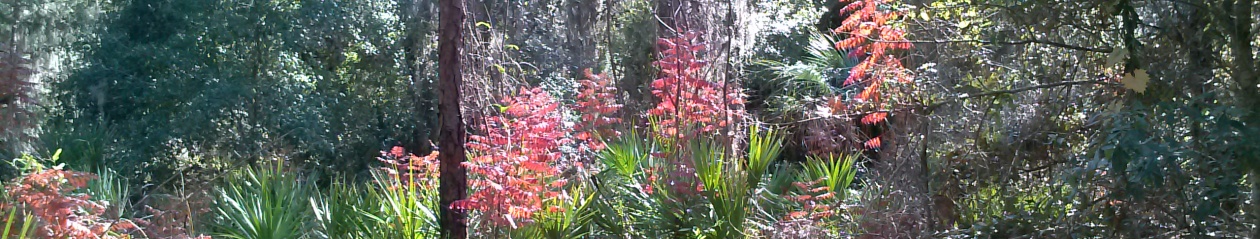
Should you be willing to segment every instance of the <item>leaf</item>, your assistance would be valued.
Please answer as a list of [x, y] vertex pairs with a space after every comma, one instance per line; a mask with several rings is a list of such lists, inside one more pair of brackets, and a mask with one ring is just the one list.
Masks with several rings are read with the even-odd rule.
[[1144, 93], [1147, 87], [1150, 78], [1146, 71], [1141, 69], [1137, 69], [1131, 74], [1127, 74], [1120, 80], [1124, 87], [1124, 88], [1133, 90], [1138, 93]]
[[864, 143], [865, 146], [869, 149], [875, 149], [881, 147], [882, 143], [880, 137], [879, 138], [878, 136], [871, 139]]
[[884, 121], [888, 113], [884, 112], [874, 112], [876, 113], [872, 113], [868, 114], [862, 118], [861, 122], [865, 124], [874, 124], [879, 123]]

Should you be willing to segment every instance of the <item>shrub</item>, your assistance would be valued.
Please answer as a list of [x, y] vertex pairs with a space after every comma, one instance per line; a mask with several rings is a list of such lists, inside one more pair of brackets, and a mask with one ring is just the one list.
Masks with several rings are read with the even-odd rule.
[[691, 32], [675, 38], [658, 38], [661, 57], [654, 64], [660, 68], [657, 79], [651, 83], [652, 94], [658, 98], [659, 102], [656, 107], [646, 112], [650, 116], [659, 118], [658, 125], [661, 134], [670, 137], [689, 138], [694, 132], [687, 132], [691, 126], [695, 132], [714, 132], [732, 122], [733, 118], [740, 116], [730, 111], [730, 105], [743, 105], [742, 91], [734, 85], [711, 81], [703, 77], [701, 73], [707, 62], [701, 58], [706, 45], [698, 39], [699, 32]]
[[576, 104], [572, 107], [580, 116], [580, 122], [577, 129], [575, 138], [586, 146], [592, 152], [601, 150], [605, 148], [604, 139], [621, 136], [619, 132], [612, 128], [622, 120], [613, 116], [623, 107], [618, 102], [615, 93], [616, 89], [611, 80], [604, 74], [593, 74], [590, 69], [585, 69], [584, 74], [587, 79], [579, 81], [580, 86]]
[[[137, 228], [131, 221], [105, 217], [108, 203], [91, 199], [91, 195], [75, 192], [89, 187], [89, 182], [99, 177], [90, 173], [63, 170], [61, 165], [48, 169], [38, 160], [28, 156], [19, 161], [24, 171], [28, 173], [18, 178], [13, 182], [5, 186], [5, 200], [0, 202], [0, 211], [10, 211], [10, 216], [4, 224], [15, 226], [17, 222], [12, 215], [24, 215], [23, 223], [33, 227], [32, 235], [42, 238], [118, 238], [125, 232], [131, 231]], [[59, 154], [54, 154], [52, 161], [56, 161]]]
[[468, 144], [472, 157], [464, 165], [468, 170], [473, 191], [468, 199], [456, 202], [453, 206], [460, 209], [473, 209], [488, 217], [481, 218], [496, 226], [508, 226], [515, 228], [531, 223], [534, 214], [543, 209], [543, 201], [559, 196], [558, 189], [567, 182], [557, 176], [560, 171], [558, 163], [562, 155], [560, 146], [572, 142], [568, 137], [570, 130], [563, 121], [554, 99], [537, 87], [531, 90], [522, 89], [517, 96], [504, 98], [500, 111], [502, 115], [489, 117], [480, 130], [485, 135], [472, 135]]

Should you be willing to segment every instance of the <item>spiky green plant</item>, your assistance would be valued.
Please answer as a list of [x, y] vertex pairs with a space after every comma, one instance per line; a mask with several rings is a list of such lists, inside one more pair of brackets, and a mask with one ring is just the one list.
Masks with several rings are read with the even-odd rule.
[[672, 192], [664, 179], [669, 170], [676, 170], [678, 166], [658, 156], [671, 155], [680, 148], [670, 144], [676, 140], [658, 136], [640, 138], [637, 134], [629, 134], [613, 141], [605, 151], [600, 154], [600, 159], [607, 168], [595, 175], [597, 190], [596, 201], [593, 206], [598, 213], [594, 223], [601, 229], [598, 236], [622, 238], [674, 238], [685, 237], [699, 231], [706, 231], [701, 227], [713, 224], [704, 221], [699, 215], [707, 215], [707, 206], [702, 198], [679, 195]]
[[[3, 234], [0, 234], [0, 239], [22, 239], [31, 238], [31, 232], [35, 218], [29, 215], [24, 216], [21, 227], [18, 231], [11, 231], [15, 228], [17, 221], [15, 220], [18, 213], [18, 209], [14, 209], [9, 212], [4, 224]], [[17, 232], [17, 235], [12, 233]]]
[[748, 180], [749, 187], [756, 187], [760, 186], [770, 166], [778, 157], [782, 151], [784, 138], [775, 130], [768, 130], [762, 133], [759, 126], [754, 125], [749, 131], [749, 146], [747, 154], [748, 162], [747, 160]]
[[837, 194], [838, 198], [845, 198], [848, 192], [847, 188], [853, 181], [857, 171], [854, 166], [857, 159], [857, 155], [842, 155], [830, 154], [826, 157], [810, 157], [805, 164], [805, 172], [801, 175], [805, 178], [801, 181], [812, 181], [822, 179], [822, 183], [828, 190]]
[[642, 168], [641, 164], [647, 161], [652, 149], [650, 146], [643, 144], [642, 139], [638, 134], [633, 131], [624, 136], [621, 142], [608, 144], [606, 149], [600, 152], [598, 158], [605, 166], [607, 172], [617, 173], [610, 176], [617, 176], [621, 178], [632, 178], [638, 174]]
[[753, 203], [753, 190], [759, 187], [772, 161], [778, 158], [781, 147], [782, 138], [772, 130], [765, 133], [758, 132], [758, 127], [753, 127], [750, 131], [747, 159], [746, 163], [740, 162], [725, 152], [723, 147], [708, 140], [702, 140], [692, 148], [691, 152], [696, 171], [696, 176], [703, 184], [705, 188], [705, 195], [710, 203], [716, 224], [712, 235], [718, 238], [744, 238], [747, 218], [752, 208], [750, 204]]
[[651, 200], [644, 190], [650, 186], [646, 182], [643, 169], [647, 166], [653, 147], [646, 141], [632, 131], [632, 132], [609, 144], [605, 150], [601, 151], [598, 158], [606, 168], [594, 176], [597, 181], [595, 195], [597, 199], [593, 206], [599, 212], [595, 218], [594, 222], [606, 236], [623, 238], [641, 236], [638, 223], [647, 218]]
[[112, 169], [104, 168], [95, 173], [99, 179], [89, 181], [86, 188], [82, 190], [87, 194], [90, 195], [92, 199], [104, 202], [107, 209], [104, 215], [107, 217], [116, 218], [126, 215], [126, 211], [131, 206], [127, 204], [130, 193], [127, 180]]
[[312, 203], [315, 219], [319, 223], [317, 232], [321, 238], [361, 238], [363, 233], [372, 229], [367, 217], [362, 216], [359, 209], [365, 205], [374, 205], [377, 197], [368, 190], [364, 190], [352, 182], [343, 182], [330, 185], [327, 192], [321, 193], [312, 199]]
[[567, 189], [562, 196], [544, 202], [545, 211], [535, 214], [534, 223], [513, 231], [513, 238], [575, 239], [584, 238], [592, 232], [597, 211], [592, 207], [595, 197], [595, 191], [588, 186], [583, 184]]
[[439, 234], [438, 216], [439, 202], [436, 187], [430, 187], [417, 183], [404, 183], [398, 174], [389, 174], [374, 170], [375, 186], [367, 193], [375, 198], [358, 213], [367, 219], [368, 229], [368, 238], [405, 239], [436, 238]]
[[39, 138], [51, 154], [57, 151], [65, 151], [60, 156], [59, 162], [64, 164], [70, 169], [78, 171], [90, 172], [106, 170], [110, 167], [119, 166], [110, 164], [106, 161], [106, 148], [108, 140], [114, 133], [102, 125], [94, 123], [81, 123], [55, 122], [48, 125]]
[[697, 178], [704, 184], [705, 196], [709, 201], [715, 221], [713, 234], [718, 238], [743, 238], [743, 226], [747, 213], [746, 207], [749, 202], [749, 186], [747, 182], [752, 181], [744, 168], [737, 162], [729, 162], [727, 154], [722, 151], [722, 147], [705, 141], [692, 148], [692, 156], [696, 171]]
[[311, 219], [312, 211], [309, 200], [313, 190], [308, 184], [294, 174], [285, 170], [282, 162], [277, 162], [274, 167], [248, 168], [229, 176], [226, 183], [218, 189], [219, 193], [215, 209], [217, 217], [213, 226], [218, 237], [244, 239], [278, 239], [307, 238], [311, 236], [315, 225]]
[[[746, 158], [737, 157], [718, 141], [703, 137], [680, 141], [676, 138], [657, 136], [643, 138], [630, 134], [613, 141], [599, 157], [606, 169], [594, 176], [597, 182], [594, 210], [599, 212], [594, 222], [605, 236], [627, 238], [744, 238], [749, 214], [752, 210], [754, 194], [761, 186], [773, 162], [780, 156], [783, 138], [776, 130], [763, 131], [754, 126], [750, 131]], [[702, 188], [697, 194], [690, 187], [687, 177], [693, 177]], [[669, 157], [682, 157], [683, 161], [673, 160]], [[688, 167], [695, 171], [677, 171]], [[679, 173], [690, 176], [677, 179]], [[674, 144], [684, 143], [686, 148]]]

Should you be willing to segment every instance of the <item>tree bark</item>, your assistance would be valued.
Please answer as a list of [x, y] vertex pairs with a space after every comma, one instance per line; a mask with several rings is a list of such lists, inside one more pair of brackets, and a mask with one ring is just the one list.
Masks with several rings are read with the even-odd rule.
[[[1235, 92], [1239, 98], [1238, 107], [1247, 111], [1242, 119], [1248, 127], [1255, 127], [1260, 126], [1260, 111], [1254, 108], [1260, 101], [1260, 90], [1257, 85], [1260, 78], [1256, 71], [1256, 60], [1251, 42], [1256, 38], [1252, 28], [1254, 19], [1253, 17], [1255, 0], [1238, 0], [1226, 6], [1225, 10], [1233, 10], [1228, 14], [1232, 15], [1232, 24], [1226, 25], [1231, 28], [1226, 31], [1229, 36], [1229, 46], [1233, 61], [1230, 71], [1235, 85]], [[1252, 213], [1248, 213], [1253, 224], [1250, 238], [1260, 238], [1260, 216], [1254, 215], [1254, 212], [1260, 212], [1260, 155], [1252, 153], [1246, 154], [1240, 160], [1250, 168], [1248, 180], [1251, 184], [1251, 201]]]
[[463, 0], [439, 0], [439, 81], [438, 85], [440, 94], [439, 110], [441, 127], [439, 132], [440, 150], [439, 158], [440, 162], [440, 223], [443, 237], [450, 239], [467, 239], [467, 224], [463, 212], [452, 208], [452, 203], [467, 198], [467, 186], [466, 169], [461, 165], [466, 159], [464, 147], [466, 136], [460, 108], [462, 77], [460, 51], [463, 46], [463, 25], [465, 18]]
[[596, 67], [597, 54], [596, 53], [596, 37], [594, 34], [594, 27], [597, 20], [599, 4], [599, 0], [566, 0], [565, 4], [569, 10], [566, 11], [567, 18], [566, 45], [566, 49], [568, 52], [568, 62], [569, 72], [565, 73], [574, 79], [579, 79], [583, 77], [582, 70], [586, 68], [592, 68]]

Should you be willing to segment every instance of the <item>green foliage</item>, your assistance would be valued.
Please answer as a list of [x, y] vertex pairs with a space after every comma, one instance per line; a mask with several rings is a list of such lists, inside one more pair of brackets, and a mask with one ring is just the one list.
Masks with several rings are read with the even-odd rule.
[[304, 182], [302, 178], [284, 168], [283, 163], [277, 162], [274, 166], [261, 168], [247, 168], [230, 176], [224, 185], [218, 189], [219, 193], [215, 207], [216, 219], [213, 226], [217, 235], [226, 238], [251, 239], [284, 239], [309, 238], [315, 226], [311, 219], [313, 215], [310, 196], [315, 194], [309, 182]]
[[[762, 186], [773, 162], [779, 158], [782, 139], [776, 131], [761, 132], [755, 129], [750, 131], [747, 158], [732, 157], [725, 146], [712, 139], [704, 138], [688, 141], [691, 145], [675, 152], [660, 152], [671, 146], [662, 146], [676, 142], [656, 137], [641, 139], [633, 133], [610, 143], [600, 158], [607, 168], [594, 176], [600, 187], [594, 203], [594, 210], [599, 212], [593, 223], [603, 230], [596, 232], [618, 237], [718, 238], [743, 238], [749, 236], [747, 223], [756, 203], [755, 192], [764, 190]], [[674, 162], [659, 156], [682, 152], [689, 157], [687, 163]], [[688, 181], [676, 180], [693, 177], [698, 188], [689, 188]], [[676, 168], [682, 165], [690, 165], [695, 171], [682, 171]]]
[[373, 228], [368, 225], [371, 221], [363, 220], [369, 218], [360, 216], [359, 209], [360, 205], [370, 204], [377, 197], [365, 192], [353, 182], [344, 180], [329, 185], [327, 192], [322, 192], [312, 199], [312, 204], [314, 212], [314, 220], [319, 224], [317, 232], [321, 238], [353, 238], [360, 232], [366, 232]]
[[844, 198], [848, 192], [847, 188], [852, 184], [857, 171], [855, 166], [858, 156], [854, 154], [852, 155], [839, 155], [831, 154], [824, 158], [812, 157], [804, 164], [804, 170], [801, 174], [803, 182], [809, 182], [817, 180], [821, 180], [823, 186], [827, 187], [827, 191], [837, 193], [840, 198]]
[[545, 211], [535, 214], [534, 223], [512, 231], [512, 238], [535, 238], [558, 239], [572, 239], [587, 238], [595, 228], [595, 222], [598, 212], [594, 206], [597, 192], [590, 186], [580, 184], [565, 191], [565, 195], [544, 202]]
[[[36, 219], [30, 215], [24, 215], [21, 220], [17, 220], [18, 209], [11, 209], [4, 221], [3, 227], [4, 227], [0, 235], [0, 239], [22, 239], [31, 238], [31, 230], [33, 227]], [[20, 228], [16, 224], [21, 222]]]
[[747, 155], [748, 159], [747, 164], [748, 175], [749, 175], [747, 184], [751, 187], [759, 187], [773, 162], [779, 158], [780, 153], [782, 153], [784, 139], [779, 134], [777, 130], [768, 130], [763, 134], [760, 130], [760, 126], [753, 126], [749, 131], [749, 145]]
[[403, 239], [436, 238], [438, 234], [438, 193], [436, 188], [425, 187], [417, 183], [405, 183], [397, 178], [378, 172], [374, 176], [377, 185], [368, 191], [369, 199], [375, 202], [367, 204], [358, 212], [361, 217], [365, 217], [371, 226], [361, 233], [367, 233], [366, 238], [392, 238]]
[[109, 218], [117, 218], [126, 216], [131, 208], [128, 197], [131, 197], [130, 185], [125, 177], [110, 169], [102, 169], [95, 174], [98, 178], [87, 183], [87, 187], [83, 189], [84, 193], [91, 196], [93, 200], [100, 201], [106, 208], [105, 216]]
[[842, 88], [843, 80], [849, 76], [848, 69], [857, 64], [855, 58], [847, 57], [848, 53], [835, 48], [835, 39], [833, 35], [810, 30], [800, 61], [786, 62], [771, 60], [762, 60], [752, 69], [759, 69], [745, 84], [751, 89], [750, 100], [756, 108], [764, 110], [762, 116], [775, 122], [785, 122], [799, 119], [827, 97], [850, 91]]
[[96, 171], [111, 170], [109, 166], [114, 166], [107, 162], [106, 151], [112, 137], [117, 135], [103, 126], [95, 123], [79, 123], [59, 122], [44, 125], [46, 128], [40, 137], [43, 146], [47, 149], [49, 155], [58, 150], [64, 152], [59, 157], [59, 161], [66, 164], [67, 168], [79, 171]]
[[654, 2], [645, 0], [634, 0], [621, 3], [623, 10], [615, 16], [615, 22], [618, 27], [614, 29], [618, 33], [612, 35], [607, 49], [608, 68], [617, 73], [612, 76], [618, 83], [618, 89], [629, 94], [629, 99], [625, 102], [628, 112], [636, 112], [640, 110], [650, 108], [651, 96], [648, 84], [656, 78], [656, 69], [651, 65], [655, 58], [654, 52], [658, 27], [658, 23], [652, 10]]
[[[178, 160], [180, 152], [194, 152], [201, 159], [231, 158], [251, 162], [276, 152], [310, 163], [317, 170], [357, 173], [367, 168], [362, 161], [333, 159], [359, 157], [376, 152], [388, 138], [420, 146], [424, 140], [411, 138], [418, 119], [433, 116], [414, 110], [416, 101], [403, 65], [393, 60], [403, 55], [392, 1], [267, 1], [255, 2], [215, 1], [136, 0], [107, 2], [103, 19], [93, 37], [81, 43], [82, 67], [73, 68], [65, 78], [50, 81], [53, 103], [51, 122], [89, 122], [108, 131], [107, 147], [82, 152], [104, 151], [109, 166], [134, 179], [164, 180], [185, 163]], [[66, 148], [73, 142], [58, 140]]]

